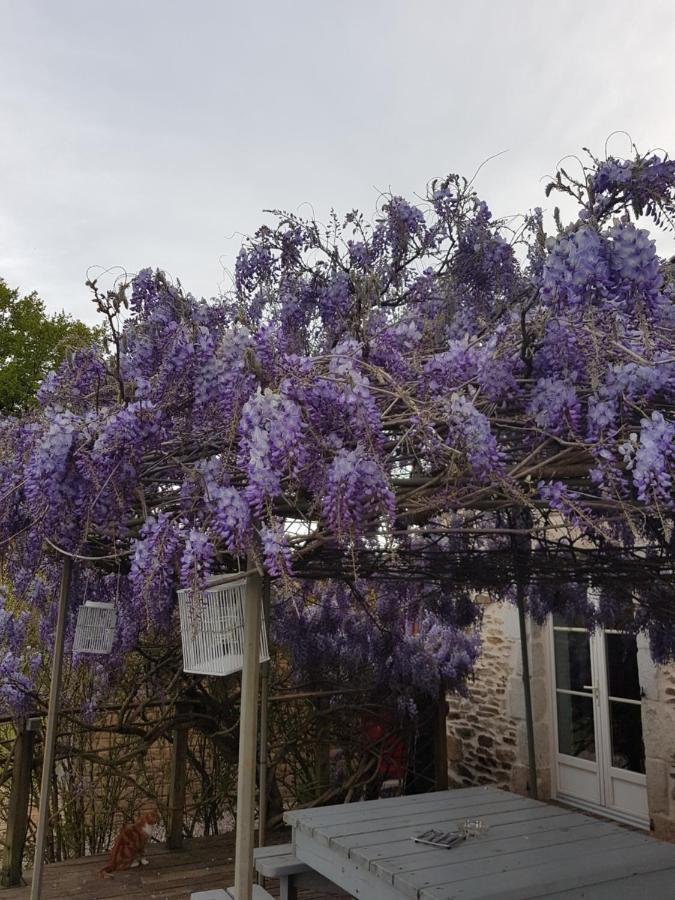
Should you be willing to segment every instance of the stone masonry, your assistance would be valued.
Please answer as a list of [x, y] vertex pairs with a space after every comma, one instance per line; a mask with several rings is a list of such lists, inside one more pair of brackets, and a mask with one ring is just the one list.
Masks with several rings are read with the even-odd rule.
[[675, 842], [675, 666], [657, 667], [649, 681], [641, 677], [644, 695], [642, 705], [643, 732], [645, 748], [648, 803], [652, 830], [657, 836]]
[[467, 698], [449, 696], [448, 729], [448, 757], [450, 782], [457, 786], [485, 783], [492, 783], [505, 788], [511, 788], [512, 771], [517, 761], [518, 723], [511, 711], [507, 697], [514, 663], [514, 640], [505, 630], [503, 608], [496, 606], [486, 608], [482, 632], [483, 648]]

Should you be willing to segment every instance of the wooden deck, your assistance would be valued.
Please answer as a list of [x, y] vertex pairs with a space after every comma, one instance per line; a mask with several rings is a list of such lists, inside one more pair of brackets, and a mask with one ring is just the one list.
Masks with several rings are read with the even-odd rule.
[[[148, 850], [149, 866], [118, 873], [102, 881], [97, 874], [107, 860], [107, 856], [87, 857], [49, 865], [44, 867], [42, 896], [47, 900], [64, 900], [75, 897], [79, 900], [187, 900], [191, 892], [229, 886], [234, 882], [234, 836], [228, 835], [203, 838], [186, 841], [184, 851], [169, 852], [163, 845], [153, 844]], [[29, 900], [29, 887], [0, 889], [0, 900]], [[270, 842], [287, 842], [290, 837], [290, 830], [272, 833]], [[323, 900], [324, 896], [313, 892], [300, 892], [301, 900]], [[278, 897], [277, 881], [269, 881], [265, 887], [274, 897]]]

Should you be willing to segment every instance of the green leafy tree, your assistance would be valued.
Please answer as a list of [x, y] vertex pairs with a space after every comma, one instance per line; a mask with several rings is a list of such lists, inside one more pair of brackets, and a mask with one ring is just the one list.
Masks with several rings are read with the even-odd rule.
[[43, 302], [35, 292], [21, 297], [18, 290], [11, 288], [0, 278], [0, 414], [16, 414], [28, 408], [34, 401], [39, 384], [49, 370], [57, 366], [67, 354], [98, 339], [99, 333], [63, 312], [53, 315], [47, 313]]

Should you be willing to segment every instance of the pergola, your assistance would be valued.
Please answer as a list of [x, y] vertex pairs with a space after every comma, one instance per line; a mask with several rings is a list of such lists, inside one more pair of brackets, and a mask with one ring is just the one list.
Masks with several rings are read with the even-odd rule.
[[[205, 572], [224, 581], [247, 574], [239, 759], [247, 763], [255, 758], [259, 669], [258, 642], [264, 575], [279, 575], [287, 588], [296, 578], [420, 582], [515, 597], [520, 614], [526, 706], [529, 694], [525, 617], [528, 591], [564, 582], [620, 592], [622, 617], [646, 609], [648, 621], [673, 622], [672, 433], [673, 383], [671, 300], [654, 247], [629, 220], [612, 225], [610, 215], [628, 210], [658, 216], [673, 207], [674, 166], [654, 156], [633, 161], [596, 161], [581, 184], [559, 174], [555, 186], [578, 199], [584, 216], [561, 231], [547, 250], [540, 211], [527, 219], [530, 257], [523, 266], [469, 183], [455, 176], [432, 184], [425, 212], [397, 197], [388, 198], [381, 217], [370, 227], [355, 212], [325, 229], [281, 212], [277, 229], [262, 227], [237, 261], [235, 297], [220, 304], [203, 304], [148, 269], [132, 281], [104, 294], [93, 284], [98, 309], [108, 322], [111, 354], [91, 352], [68, 362], [42, 389], [40, 409], [24, 423], [3, 425], [0, 470], [16, 503], [0, 523], [29, 565], [40, 567], [43, 546], [63, 559], [43, 774], [43, 798], [51, 770], [72, 565], [123, 575], [160, 576], [162, 590], [175, 591], [179, 556], [183, 582], [197, 588]], [[239, 765], [235, 900], [251, 900], [255, 787], [252, 765]], [[38, 898], [48, 805], [41, 802], [32, 897]], [[120, 324], [120, 312], [131, 303], [133, 318]]]
[[[470, 530], [470, 541], [463, 530], [436, 526], [423, 538], [395, 549], [372, 546], [354, 550], [308, 544], [297, 557], [294, 572], [299, 579], [353, 581], [356, 577], [377, 583], [395, 581], [436, 583], [449, 590], [458, 589], [501, 594], [512, 587], [519, 617], [528, 747], [530, 793], [537, 798], [537, 782], [527, 641], [525, 589], [572, 582], [583, 587], [623, 591], [644, 587], [662, 597], [658, 615], [673, 618], [669, 594], [672, 590], [673, 559], [666, 548], [635, 549], [612, 546], [593, 547], [575, 540], [565, 531], [556, 538], [541, 538], [541, 522], [538, 529], [520, 505], [505, 511], [514, 523], [512, 527]], [[269, 581], [256, 569], [248, 571], [247, 578], [240, 722], [235, 879], [236, 900], [250, 896], [252, 890], [256, 776], [252, 761], [256, 759], [260, 668], [259, 639], [263, 593]], [[64, 554], [42, 777], [42, 791], [48, 791], [56, 737], [65, 628], [73, 555]], [[40, 897], [41, 873], [48, 807], [41, 803], [37, 833], [35, 865], [32, 886], [32, 900]], [[224, 583], [241, 577], [241, 573], [223, 573], [216, 583]], [[88, 563], [109, 568], [110, 557]], [[453, 539], [464, 546], [448, 547]], [[377, 531], [371, 542], [377, 544]], [[488, 537], [497, 544], [490, 547]]]

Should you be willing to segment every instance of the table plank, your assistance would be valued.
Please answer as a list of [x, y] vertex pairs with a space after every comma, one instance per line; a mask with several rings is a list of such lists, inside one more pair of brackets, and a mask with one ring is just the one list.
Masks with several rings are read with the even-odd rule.
[[537, 804], [520, 798], [507, 798], [477, 806], [471, 802], [449, 809], [444, 804], [422, 805], [404, 810], [399, 814], [389, 813], [383, 817], [381, 813], [376, 817], [365, 815], [363, 811], [348, 820], [336, 824], [332, 823], [317, 825], [308, 830], [300, 820], [296, 827], [317, 837], [318, 840], [330, 842], [334, 839], [339, 842], [341, 836], [350, 834], [380, 832], [385, 834], [389, 828], [408, 825], [412, 828], [424, 830], [426, 818], [446, 821], [448, 830], [458, 827], [459, 823], [468, 817], [478, 816], [484, 821], [498, 813], [516, 813], [523, 816], [539, 808]]
[[[606, 823], [591, 821], [585, 818], [580, 823], [577, 813], [549, 818], [541, 818], [525, 823], [521, 822], [493, 827], [483, 839], [473, 845], [477, 859], [484, 853], [507, 852], [529, 846], [535, 847], [552, 845], [561, 840], [575, 840], [573, 832], [578, 831], [593, 836], [607, 833], [607, 829], [620, 830], [618, 826], [611, 826]], [[436, 865], [436, 860], [444, 859], [447, 851], [414, 844], [409, 839], [353, 849], [349, 855], [376, 869], [382, 864], [383, 873], [406, 868], [408, 860], [419, 859], [419, 866]]]
[[650, 872], [581, 887], [545, 895], [546, 900], [604, 900], [634, 900], [638, 897], [643, 897], [649, 900], [671, 900], [675, 895], [675, 867]]
[[[355, 833], [327, 838], [318, 833], [311, 835], [318, 844], [331, 847], [339, 855], [348, 857], [354, 849], [405, 839], [410, 840], [413, 834], [429, 827], [448, 828], [453, 826], [446, 813], [441, 812], [436, 815], [426, 816], [420, 821], [392, 822], [388, 828], [366, 832], [359, 831]], [[551, 810], [542, 805], [542, 808], [524, 811], [516, 808], [500, 813], [482, 814], [481, 818], [492, 828], [504, 824], [528, 821], [551, 816]], [[553, 812], [553, 816], [564, 815], [563, 810]], [[464, 817], [472, 813], [464, 811]]]
[[[506, 876], [506, 881], [510, 880], [511, 873], [521, 869], [548, 868], [559, 861], [570, 860], [577, 866], [587, 854], [603, 854], [609, 851], [622, 850], [630, 851], [636, 848], [635, 838], [639, 837], [627, 831], [621, 833], [599, 836], [590, 841], [586, 839], [539, 848], [528, 848], [492, 858], [481, 857], [479, 867], [467, 865], [471, 860], [464, 860], [460, 851], [452, 861], [435, 867], [398, 873], [393, 878], [394, 886], [415, 899], [426, 889], [440, 885], [455, 889], [459, 887], [459, 883], [468, 879], [476, 880], [476, 870], [479, 870], [479, 880], [492, 875]], [[645, 837], [642, 846], [649, 846], [654, 842]]]
[[310, 836], [302, 832], [297, 835], [296, 854], [313, 869], [344, 890], [353, 898], [360, 900], [392, 900], [400, 898], [401, 894], [395, 890], [391, 884], [384, 881], [366, 867], [338, 855], [330, 848], [319, 844]]
[[470, 799], [478, 804], [504, 799], [512, 799], [515, 795], [496, 788], [482, 786], [471, 788], [450, 790], [410, 795], [306, 809], [287, 811], [284, 815], [284, 821], [291, 826], [300, 820], [304, 826], [337, 823], [343, 821], [348, 821], [356, 815], [371, 815], [382, 814], [386, 816], [393, 811], [397, 812], [430, 804], [441, 805], [449, 809], [454, 806], [463, 805]]
[[[425, 878], [427, 870], [442, 866], [456, 865], [459, 860], [463, 866], [472, 861], [501, 859], [507, 855], [555, 847], [582, 841], [594, 840], [614, 835], [626, 835], [626, 831], [617, 827], [608, 830], [604, 823], [591, 821], [562, 828], [558, 827], [545, 830], [533, 830], [528, 834], [522, 834], [512, 837], [499, 837], [491, 833], [477, 841], [467, 843], [450, 851], [402, 842], [386, 845], [393, 851], [391, 856], [368, 859], [367, 851], [354, 850], [350, 858], [358, 858], [381, 876], [393, 882], [396, 875], [413, 872]], [[461, 850], [461, 857], [455, 854], [455, 850]], [[448, 857], [451, 852], [454, 858]]]
[[555, 892], [577, 890], [585, 886], [665, 868], [675, 859], [675, 847], [668, 847], [653, 839], [648, 846], [640, 846], [638, 850], [631, 852], [626, 847], [606, 852], [599, 856], [592, 853], [576, 858], [572, 866], [568, 860], [549, 862], [510, 872], [506, 871], [484, 877], [478, 872], [460, 882], [439, 885], [422, 890], [419, 894], [420, 900], [532, 900], [546, 897]]

